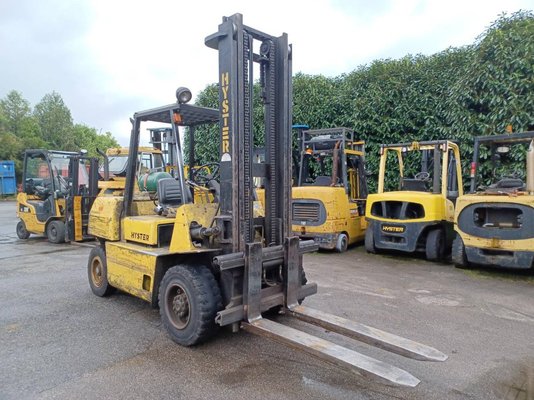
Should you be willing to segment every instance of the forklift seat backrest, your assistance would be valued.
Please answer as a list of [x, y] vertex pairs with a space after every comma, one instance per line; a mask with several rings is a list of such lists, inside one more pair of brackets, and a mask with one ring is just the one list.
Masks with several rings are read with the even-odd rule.
[[428, 191], [428, 188], [425, 181], [417, 179], [402, 179], [402, 183], [401, 190], [408, 191], [419, 191], [424, 192]]
[[157, 185], [158, 197], [160, 206], [164, 207], [167, 206], [176, 206], [182, 204], [182, 196], [181, 187], [179, 181], [173, 178], [165, 178], [159, 180]]
[[330, 186], [332, 181], [332, 178], [329, 176], [317, 176], [314, 183], [315, 186]]

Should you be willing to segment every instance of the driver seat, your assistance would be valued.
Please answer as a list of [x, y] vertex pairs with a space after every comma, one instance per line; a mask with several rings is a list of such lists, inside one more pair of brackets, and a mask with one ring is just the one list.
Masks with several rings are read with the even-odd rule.
[[175, 207], [181, 205], [183, 201], [181, 187], [179, 181], [173, 178], [165, 178], [159, 180], [157, 184], [158, 202], [160, 207], [164, 209], [170, 207]]
[[411, 179], [405, 178], [401, 180], [401, 190], [406, 191], [417, 191], [426, 192], [428, 189], [425, 181], [417, 179]]

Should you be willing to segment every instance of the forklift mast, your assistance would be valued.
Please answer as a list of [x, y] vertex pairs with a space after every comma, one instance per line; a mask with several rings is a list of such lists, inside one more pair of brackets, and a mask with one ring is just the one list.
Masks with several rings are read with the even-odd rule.
[[[265, 178], [265, 216], [262, 225], [266, 246], [282, 245], [285, 238], [290, 235], [291, 163], [291, 111], [292, 98], [291, 75], [291, 47], [286, 33], [277, 38], [244, 25], [240, 13], [224, 19], [216, 33], [207, 37], [205, 42], [208, 47], [219, 50], [219, 93], [220, 115], [220, 166], [221, 186], [220, 215], [217, 222], [221, 230], [220, 243], [224, 253], [245, 251], [245, 244], [254, 241], [253, 190], [254, 177]], [[253, 98], [254, 67], [256, 63], [259, 67], [259, 78], [264, 109], [265, 163], [254, 163]]]

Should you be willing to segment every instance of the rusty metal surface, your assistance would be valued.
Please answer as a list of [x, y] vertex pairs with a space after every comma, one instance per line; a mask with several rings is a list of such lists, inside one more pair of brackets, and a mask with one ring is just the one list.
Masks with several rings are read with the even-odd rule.
[[250, 323], [243, 323], [242, 328], [247, 331], [267, 337], [276, 341], [306, 352], [327, 361], [348, 369], [365, 376], [376, 378], [402, 386], [413, 387], [417, 386], [421, 381], [409, 373], [401, 369], [325, 340], [287, 326], [265, 319], [260, 319]]
[[356, 322], [304, 306], [299, 305], [290, 309], [290, 315], [302, 320], [366, 343], [373, 346], [402, 355], [409, 358], [424, 361], [444, 361], [449, 357], [438, 350], [426, 345]]

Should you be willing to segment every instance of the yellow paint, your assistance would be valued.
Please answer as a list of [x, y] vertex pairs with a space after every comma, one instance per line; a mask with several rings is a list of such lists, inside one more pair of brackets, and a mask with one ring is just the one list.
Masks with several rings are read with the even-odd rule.
[[192, 242], [190, 235], [190, 228], [192, 221], [196, 222], [204, 227], [210, 227], [212, 223], [218, 208], [218, 204], [184, 204], [176, 209], [176, 216], [174, 220], [174, 227], [171, 242], [169, 249], [170, 253], [193, 253], [209, 251], [213, 251], [213, 249], [202, 248]]
[[81, 203], [82, 197], [80, 196], [75, 196], [73, 200], [73, 209], [74, 223], [74, 227], [75, 241], [81, 241], [83, 238], [82, 224], [83, 224], [81, 208]]
[[151, 245], [158, 245], [158, 226], [161, 225], [173, 223], [173, 219], [157, 215], [145, 215], [143, 216], [137, 216], [127, 217], [123, 219], [124, 240], [131, 241]]
[[379, 217], [371, 215], [371, 207], [375, 202], [390, 201], [409, 202], [422, 205], [425, 212], [424, 218], [405, 220], [402, 223], [438, 221], [446, 221], [453, 222], [454, 218], [454, 207], [451, 201], [447, 199], [441, 194], [434, 194], [425, 192], [411, 191], [394, 191], [377, 194], [372, 194], [368, 195], [366, 206], [366, 215], [368, 219], [375, 220], [395, 222], [400, 221], [397, 219], [392, 219]]
[[[402, 179], [404, 175], [404, 166], [402, 158], [402, 153], [403, 147], [396, 147], [384, 148], [380, 158], [379, 173], [378, 190], [376, 194], [370, 194], [367, 199], [366, 208], [366, 215], [368, 220], [375, 220], [397, 222], [399, 221], [395, 219], [390, 219], [373, 216], [371, 212], [372, 205], [376, 202], [387, 201], [392, 201], [409, 202], [423, 205], [425, 214], [424, 218], [403, 220], [403, 223], [414, 223], [438, 221], [443, 221], [454, 222], [454, 204], [447, 197], [448, 165], [450, 156], [449, 152], [452, 151], [456, 160], [456, 171], [458, 179], [458, 190], [459, 196], [463, 195], [463, 189], [461, 163], [459, 148], [455, 143], [447, 141], [442, 147], [441, 176], [441, 193], [433, 193], [417, 191], [394, 191], [384, 192], [386, 165], [388, 151], [396, 152], [398, 161], [399, 175]], [[434, 145], [422, 145], [418, 142], [413, 142], [408, 146], [404, 146], [405, 151], [411, 151], [434, 150]]]
[[112, 241], [116, 241], [120, 240], [120, 215], [123, 204], [123, 197], [105, 196], [100, 196], [95, 199], [89, 215], [88, 230], [89, 234], [93, 235], [98, 238]]
[[[129, 148], [127, 147], [119, 147], [117, 148], [110, 148], [106, 150], [106, 154], [107, 156], [128, 155], [129, 153]], [[144, 146], [142, 146], [138, 148], [138, 153], [162, 154], [161, 150], [156, 149], [156, 148]]]
[[[305, 225], [305, 229], [306, 235], [320, 234], [335, 234], [346, 233], [349, 238], [349, 245], [363, 239], [367, 225], [364, 216], [359, 215], [356, 202], [350, 200], [343, 187], [302, 186], [302, 187], [292, 187], [292, 200], [317, 200], [323, 203], [326, 213], [326, 221], [322, 224], [318, 226]], [[293, 233], [297, 235], [302, 234], [301, 225], [295, 224], [291, 226]]]
[[[107, 241], [106, 246], [107, 276], [111, 285], [117, 288], [147, 301], [151, 301], [157, 258], [158, 254], [143, 251], [142, 247], [130, 243], [112, 242]], [[143, 282], [146, 281], [146, 277], [150, 278], [149, 290], [143, 286]]]
[[[526, 195], [528, 194], [514, 196], [500, 195], [472, 194], [466, 194], [457, 199], [455, 215], [455, 221], [454, 228], [457, 233], [462, 239], [465, 246], [486, 249], [496, 249], [506, 251], [534, 251], [534, 238], [523, 239], [519, 240], [504, 240], [498, 237], [490, 238], [482, 238], [467, 234], [459, 229], [457, 223], [457, 219], [464, 208], [473, 204], [498, 203], [512, 203], [518, 205], [523, 205], [527, 207], [534, 208], [534, 195]], [[524, 221], [524, 223], [529, 223], [529, 221]]]

